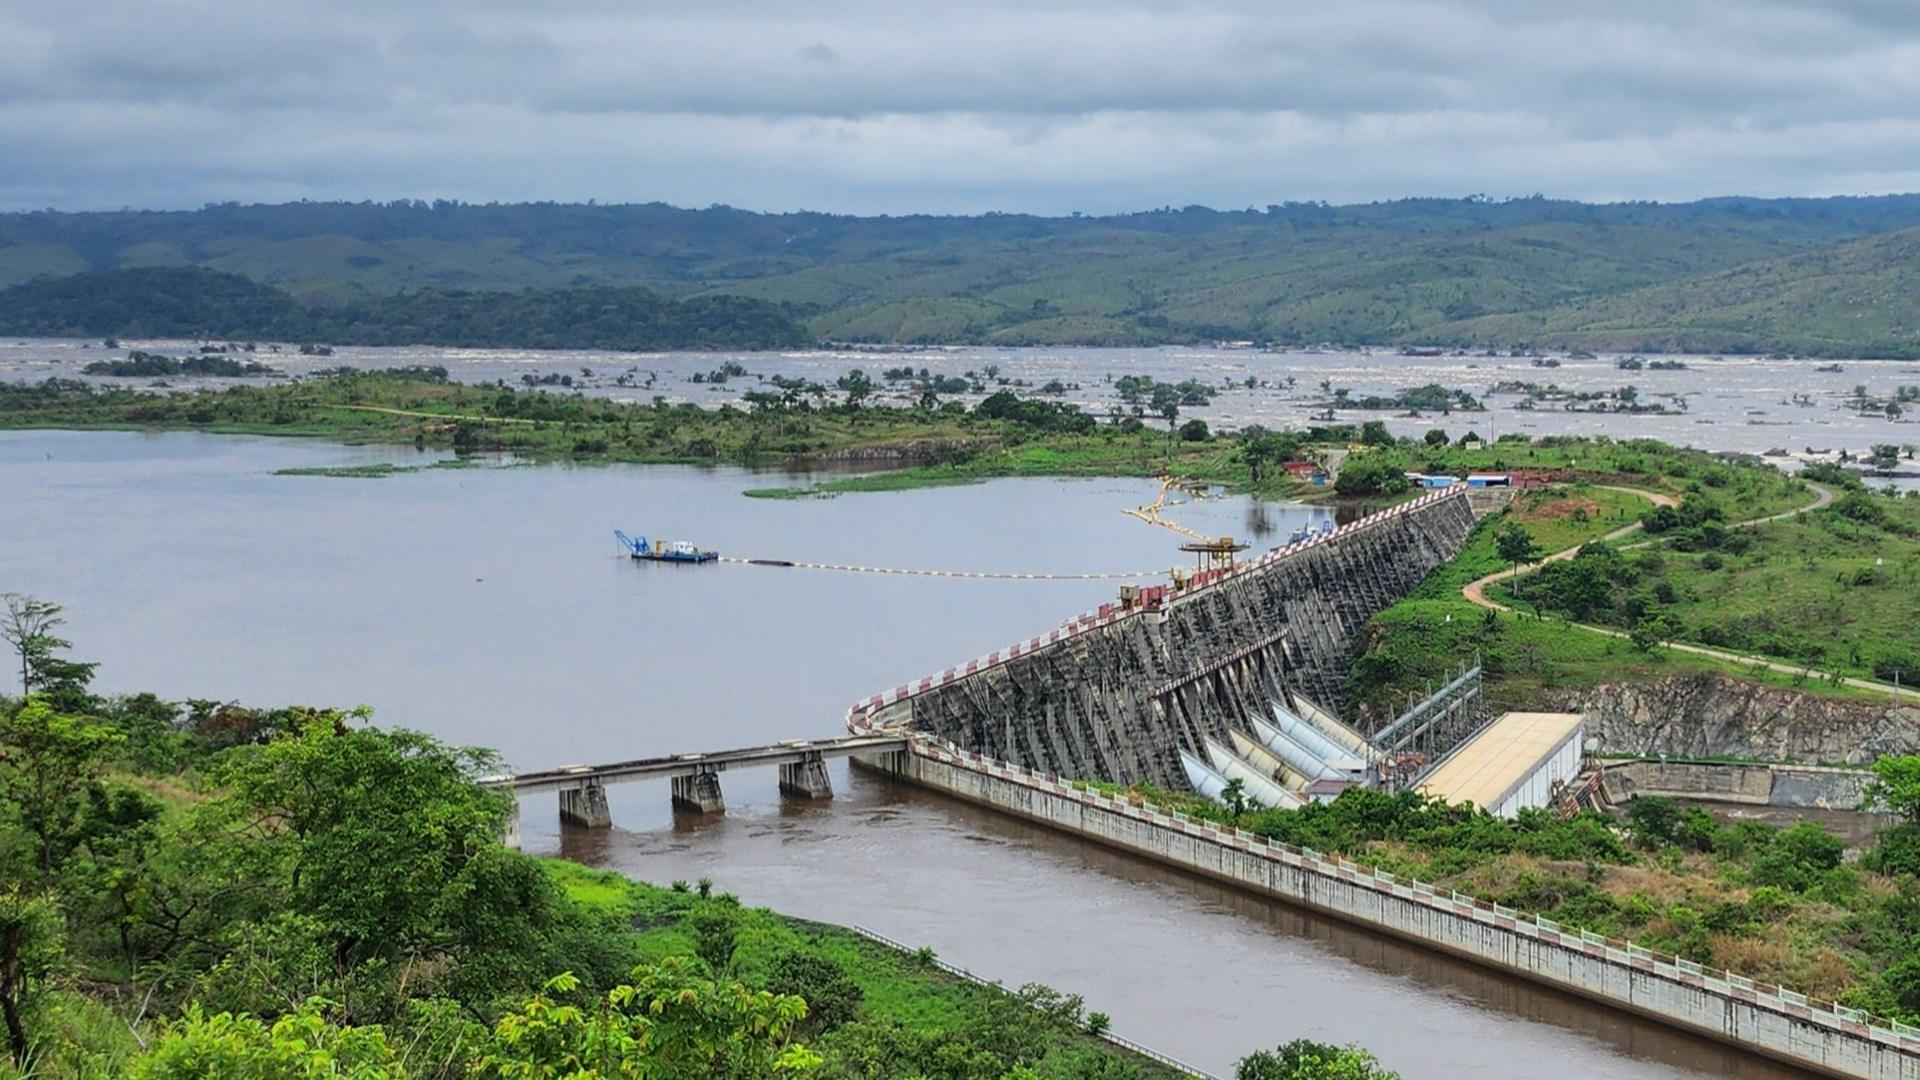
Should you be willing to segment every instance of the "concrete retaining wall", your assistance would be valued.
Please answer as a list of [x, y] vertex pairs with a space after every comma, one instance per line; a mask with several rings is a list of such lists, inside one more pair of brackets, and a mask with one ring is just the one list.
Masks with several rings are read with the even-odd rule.
[[1607, 763], [1602, 770], [1609, 797], [1617, 802], [1639, 795], [1708, 800], [1788, 808], [1858, 810], [1871, 773], [1864, 770], [1779, 764], [1652, 760], [1632, 760]]
[[929, 787], [1126, 851], [1323, 912], [1522, 977], [1634, 1012], [1831, 1076], [1880, 1080], [1920, 1080], [1920, 1031], [1774, 987], [1573, 929], [1338, 859], [1077, 789], [1065, 781], [987, 758], [937, 740], [917, 739], [909, 750], [864, 762]]

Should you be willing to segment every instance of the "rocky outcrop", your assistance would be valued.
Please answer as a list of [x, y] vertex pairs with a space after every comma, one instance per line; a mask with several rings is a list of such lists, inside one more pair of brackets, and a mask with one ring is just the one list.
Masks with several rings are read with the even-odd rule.
[[1835, 698], [1752, 683], [1722, 675], [1693, 675], [1549, 692], [1544, 706], [1585, 713], [1587, 735], [1597, 739], [1601, 752], [1696, 757], [1731, 757], [1765, 761], [1867, 765], [1884, 753], [1920, 753], [1920, 705]]

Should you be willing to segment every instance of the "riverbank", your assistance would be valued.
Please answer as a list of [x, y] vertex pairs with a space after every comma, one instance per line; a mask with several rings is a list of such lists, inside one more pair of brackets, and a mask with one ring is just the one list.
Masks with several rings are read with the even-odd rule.
[[[705, 880], [658, 887], [506, 849], [499, 840], [510, 806], [472, 778], [499, 766], [492, 753], [365, 723], [365, 713], [92, 695], [92, 664], [71, 662], [52, 633], [62, 611], [14, 599], [30, 628], [29, 696], [0, 704], [0, 929], [8, 967], [0, 981], [0, 1078], [47, 1080], [101, 1076], [288, 1075], [305, 1055], [321, 1055], [356, 1075], [388, 1079], [547, 1074], [544, 1069], [591, 1060], [604, 1075], [770, 1075], [791, 1069], [820, 1080], [892, 1080], [937, 1075], [1044, 1076], [1075, 1080], [1155, 1080], [1200, 1074], [1113, 1038], [1106, 1015], [1038, 983], [1007, 990], [954, 977], [925, 952], [901, 952], [852, 931], [746, 907]], [[632, 1037], [602, 1044], [598, 1024]]]
[[[1475, 838], [1447, 849], [1449, 868], [1486, 861], [1490, 851], [1522, 851], [1571, 864], [1621, 862], [1622, 840], [1589, 815], [1563, 823], [1541, 814], [1512, 826], [1467, 808], [1449, 808], [1410, 793], [1397, 796], [1350, 790], [1332, 804], [1234, 815], [1202, 799], [1190, 804], [1195, 817], [1157, 807], [1150, 791], [1102, 792], [983, 757], [935, 739], [874, 761], [875, 766], [929, 787], [1110, 846], [1335, 915], [1375, 929], [1829, 1075], [1894, 1080], [1910, 1076], [1920, 1055], [1920, 1029], [1884, 1016], [1911, 1007], [1906, 962], [1897, 951], [1885, 981], [1845, 989], [1849, 1005], [1820, 1000], [1718, 965], [1718, 953], [1698, 956], [1707, 941], [1727, 935], [1710, 924], [1755, 920], [1747, 902], [1721, 906], [1706, 919], [1684, 902], [1659, 917], [1691, 921], [1698, 943], [1642, 945], [1592, 931], [1594, 904], [1607, 902], [1593, 886], [1521, 874], [1520, 896], [1499, 901], [1448, 890], [1384, 867], [1371, 845], [1352, 859], [1325, 855], [1371, 832], [1436, 848], [1438, 837]], [[1770, 908], [1808, 903], [1845, 909], [1832, 891], [1860, 890], [1852, 869], [1839, 866], [1843, 844], [1814, 826], [1787, 828], [1756, 862], [1772, 877], [1748, 899]], [[1681, 823], [1648, 813], [1636, 821], [1636, 841], [1655, 851], [1675, 845]], [[1897, 936], [1910, 902], [1903, 898], [1881, 913]], [[1758, 826], [1722, 830], [1751, 852]], [[1565, 906], [1544, 917], [1535, 892]], [[1788, 958], [1792, 951], [1771, 939], [1760, 944]], [[1833, 927], [1848, 928], [1843, 909]], [[1504, 833], [1510, 847], [1491, 844]]]
[[641, 957], [654, 960], [701, 953], [703, 927], [715, 914], [731, 922], [733, 968], [748, 985], [766, 985], [807, 998], [811, 1009], [806, 1028], [826, 1035], [817, 1043], [823, 1052], [870, 1053], [878, 1047], [890, 1066], [887, 1074], [938, 1074], [937, 1058], [1007, 1055], [1006, 1068], [1028, 1067], [1047, 1077], [1129, 1076], [1149, 1080], [1205, 1075], [1188, 1067], [1169, 1066], [1110, 1042], [1110, 1023], [1098, 1004], [1036, 984], [1008, 989], [973, 982], [943, 970], [933, 949], [900, 951], [852, 929], [740, 906], [705, 880], [655, 885], [558, 859], [542, 860], [546, 870], [574, 900], [632, 927]]

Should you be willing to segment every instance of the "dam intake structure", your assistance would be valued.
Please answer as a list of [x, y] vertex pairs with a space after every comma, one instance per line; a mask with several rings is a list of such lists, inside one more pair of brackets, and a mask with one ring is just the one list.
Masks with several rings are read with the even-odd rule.
[[848, 716], [855, 734], [927, 735], [993, 758], [1054, 775], [1187, 790], [1194, 786], [1186, 762], [1275, 722], [1276, 710], [1306, 709], [1312, 702], [1338, 713], [1359, 636], [1370, 617], [1411, 593], [1429, 573], [1458, 554], [1477, 516], [1463, 486], [1432, 493], [1239, 564], [1195, 573], [1183, 583], [1139, 590], [1133, 598], [1076, 617], [1055, 631], [859, 703]]

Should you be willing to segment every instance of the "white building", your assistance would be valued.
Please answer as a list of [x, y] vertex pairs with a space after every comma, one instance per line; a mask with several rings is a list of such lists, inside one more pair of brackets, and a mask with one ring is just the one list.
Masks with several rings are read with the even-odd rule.
[[1521, 809], [1549, 806], [1556, 783], [1571, 782], [1581, 769], [1584, 726], [1581, 714], [1514, 712], [1503, 715], [1445, 757], [1420, 785], [1422, 791], [1451, 803], [1470, 802], [1500, 817], [1512, 817]]

